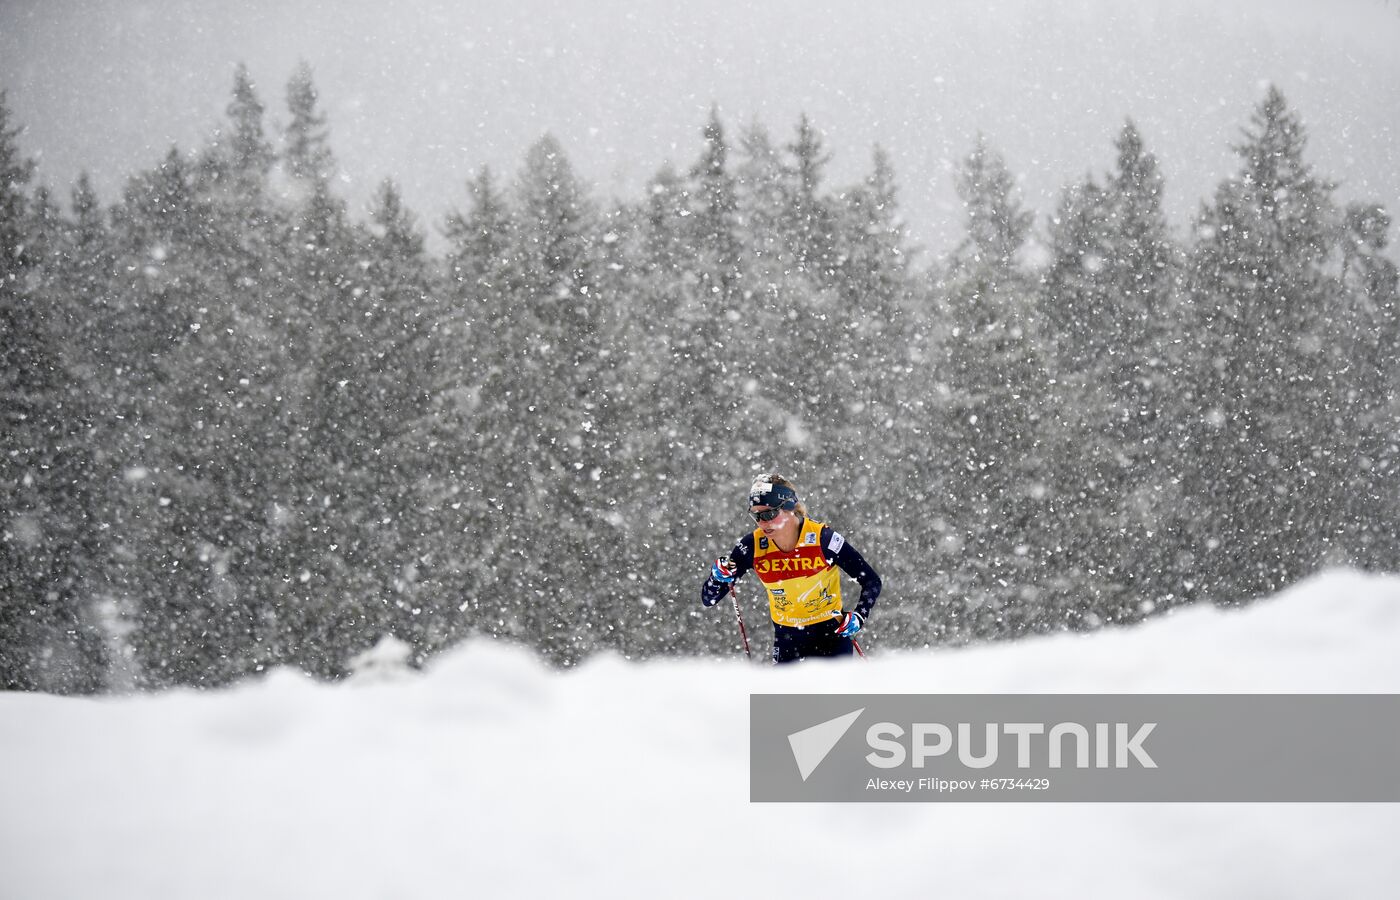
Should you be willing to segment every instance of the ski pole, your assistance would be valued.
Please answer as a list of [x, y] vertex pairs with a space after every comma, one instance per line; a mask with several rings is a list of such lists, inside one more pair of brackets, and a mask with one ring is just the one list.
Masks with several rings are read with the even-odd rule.
[[751, 658], [751, 653], [750, 646], [736, 591], [732, 582], [729, 584], [729, 590], [733, 603], [733, 607], [747, 657]]

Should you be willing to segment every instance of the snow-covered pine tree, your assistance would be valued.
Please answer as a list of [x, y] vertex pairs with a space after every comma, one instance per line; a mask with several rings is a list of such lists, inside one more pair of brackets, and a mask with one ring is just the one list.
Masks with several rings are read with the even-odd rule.
[[289, 217], [282, 243], [290, 251], [293, 264], [288, 292], [297, 299], [294, 309], [309, 317], [305, 330], [313, 332], [316, 319], [334, 311], [336, 290], [354, 263], [354, 242], [344, 201], [332, 191], [331, 180], [338, 166], [330, 146], [328, 121], [318, 106], [319, 96], [310, 67], [303, 62], [296, 70], [285, 88], [287, 112], [290, 118], [281, 138], [279, 189]]
[[[909, 523], [928, 510], [939, 476], [930, 460], [928, 441], [933, 418], [925, 379], [916, 377], [915, 359], [911, 358], [913, 287], [909, 264], [913, 254], [900, 209], [896, 174], [890, 156], [878, 145], [872, 149], [871, 168], [862, 180], [830, 197], [835, 237], [837, 303], [824, 323], [826, 340], [834, 352], [825, 377], [839, 384], [839, 403], [832, 403], [828, 457], [838, 474], [833, 499], [839, 498], [851, 539], [880, 558], [880, 571], [891, 583], [926, 588], [936, 579], [928, 564], [933, 543]], [[897, 640], [902, 630], [926, 640], [925, 610], [914, 603], [904, 604], [902, 592], [892, 592], [879, 609], [881, 639]]]
[[373, 559], [372, 567], [350, 565], [357, 575], [347, 584], [360, 607], [358, 617], [337, 609], [344, 629], [328, 649], [340, 660], [371, 645], [383, 632], [408, 640], [421, 655], [444, 645], [454, 630], [458, 600], [444, 593], [439, 566], [463, 546], [459, 528], [452, 531], [457, 540], [443, 544], [433, 510], [443, 501], [453, 480], [460, 435], [448, 435], [444, 446], [436, 420], [450, 404], [454, 382], [446, 377], [453, 333], [423, 235], [392, 181], [385, 180], [376, 193], [360, 242], [362, 249], [349, 297], [349, 309], [335, 358], [344, 363], [343, 377], [330, 386], [342, 424], [339, 447], [345, 454], [341, 477], [355, 521], [346, 523], [351, 559]]
[[296, 542], [299, 499], [295, 450], [289, 445], [287, 408], [294, 405], [285, 363], [290, 342], [302, 323], [284, 292], [286, 264], [277, 251], [283, 226], [268, 185], [275, 155], [262, 126], [265, 110], [245, 67], [236, 70], [227, 121], [202, 153], [187, 182], [193, 228], [165, 243], [147, 274], [180, 312], [187, 331], [158, 361], [158, 401], [149, 412], [148, 472], [156, 493], [156, 533], [165, 553], [162, 582], [147, 602], [176, 608], [182, 625], [174, 634], [155, 634], [159, 660], [148, 659], [143, 668], [153, 679], [219, 684], [284, 660], [283, 616], [296, 606], [291, 589], [302, 553]]
[[729, 147], [717, 107], [712, 107], [709, 118], [703, 130], [704, 145], [702, 153], [688, 174], [693, 185], [688, 192], [693, 209], [690, 232], [694, 237], [690, 248], [701, 289], [707, 291], [715, 302], [710, 307], [711, 311], [722, 311], [737, 299], [737, 287], [741, 279], [741, 253], [738, 235], [738, 203], [736, 179], [729, 166]]
[[[946, 388], [947, 419], [932, 443], [932, 456], [942, 466], [947, 495], [937, 505], [949, 519], [951, 538], [940, 543], [950, 568], [966, 581], [955, 585], [954, 603], [967, 601], [977, 634], [1015, 635], [1060, 624], [1043, 620], [1038, 603], [1044, 566], [1055, 540], [1045, 526], [1051, 505], [1048, 449], [1042, 437], [1050, 396], [1044, 334], [1032, 281], [1018, 257], [1030, 234], [1032, 215], [1022, 207], [1011, 174], [1001, 156], [982, 137], [958, 169], [956, 187], [967, 211], [967, 236], [956, 251], [940, 288], [946, 311], [944, 371], [936, 370]], [[956, 621], [959, 609], [945, 610]]]
[[[514, 423], [492, 448], [508, 469], [490, 487], [515, 538], [550, 528], [553, 551], [545, 557], [501, 563], [517, 573], [504, 601], [516, 610], [519, 633], [553, 660], [568, 662], [586, 655], [616, 625], [595, 599], [567, 590], [579, 569], [602, 569], [608, 556], [611, 502], [595, 487], [609, 472], [610, 454], [616, 440], [613, 401], [606, 390], [615, 361], [608, 335], [616, 325], [610, 298], [601, 297], [599, 214], [558, 141], [548, 134], [530, 148], [514, 188], [516, 225], [512, 233], [517, 283], [507, 341], [516, 354], [512, 370]], [[524, 545], [516, 542], [512, 551], [523, 554]]]
[[319, 93], [315, 86], [313, 69], [303, 60], [298, 65], [288, 82], [285, 93], [287, 108], [290, 118], [284, 132], [281, 160], [287, 176], [303, 183], [323, 182], [332, 177], [336, 167], [334, 156], [329, 143], [329, 130], [326, 116], [319, 109]]
[[455, 211], [448, 215], [444, 229], [448, 245], [446, 258], [448, 279], [453, 299], [471, 319], [488, 324], [493, 316], [502, 311], [499, 301], [510, 289], [509, 257], [511, 220], [506, 198], [498, 187], [494, 174], [489, 167], [483, 167], [467, 184], [469, 207], [466, 213]]
[[912, 253], [899, 207], [895, 174], [888, 154], [877, 145], [872, 152], [872, 169], [861, 182], [830, 199], [836, 247], [835, 285], [839, 304], [826, 328], [832, 344], [845, 344], [844, 360], [853, 386], [847, 397], [857, 406], [846, 410], [853, 421], [869, 422], [879, 427], [891, 424], [902, 397], [899, 388], [908, 381], [906, 309], [909, 303], [909, 264]]
[[4, 94], [0, 92], [0, 507], [6, 517], [0, 525], [0, 688], [76, 692], [96, 690], [101, 685], [102, 649], [81, 571], [94, 555], [82, 481], [86, 476], [87, 447], [70, 401], [75, 391], [59, 348], [65, 319], [51, 280], [58, 212], [40, 191], [32, 199], [27, 190], [35, 165], [21, 153]]
[[56, 302], [64, 309], [62, 353], [73, 380], [68, 406], [86, 454], [86, 473], [80, 486], [89, 531], [84, 540], [89, 550], [81, 570], [82, 590], [91, 600], [100, 637], [107, 649], [103, 686], [113, 690], [128, 690], [136, 686], [133, 661], [125, 638], [140, 607], [130, 555], [117, 552], [117, 536], [126, 534], [126, 489], [120, 452], [125, 425], [111, 413], [123, 405], [115, 391], [123, 377], [110, 352], [128, 323], [120, 312], [113, 287], [116, 269], [115, 248], [106, 212], [87, 173], [81, 173], [71, 192], [71, 210], [56, 240], [52, 282]]
[[[166, 468], [168, 441], [185, 437], [178, 431], [168, 435], [160, 429], [175, 426], [182, 413], [192, 429], [196, 420], [173, 393], [184, 386], [171, 382], [172, 356], [196, 331], [201, 309], [218, 308], [202, 279], [196, 253], [209, 226], [209, 202], [197, 194], [193, 169], [179, 147], [172, 147], [159, 165], [130, 177], [112, 214], [115, 263], [111, 285], [113, 310], [124, 326], [111, 333], [104, 353], [116, 378], [109, 388], [111, 421], [116, 423], [110, 446], [115, 467], [121, 472], [122, 531], [114, 537], [116, 558], [130, 560], [131, 589], [140, 606], [131, 639], [145, 684], [197, 683], [206, 674], [208, 662], [221, 656], [220, 632], [228, 618], [209, 609], [196, 572], [183, 569], [191, 543], [180, 534], [171, 508], [186, 486], [196, 485], [195, 473]], [[197, 500], [180, 511], [198, 509]]]
[[1067, 593], [1056, 601], [1091, 622], [1132, 620], [1159, 604], [1180, 601], [1181, 589], [1172, 548], [1180, 514], [1175, 427], [1185, 413], [1177, 376], [1182, 368], [1177, 261], [1161, 208], [1163, 185], [1155, 158], [1146, 151], [1136, 127], [1129, 121], [1116, 139], [1117, 164], [1100, 185], [1092, 176], [1066, 190], [1049, 228], [1051, 263], [1041, 283], [1042, 302], [1057, 357], [1058, 462], [1056, 495], [1062, 498], [1056, 530], [1061, 551], [1057, 565]]
[[793, 141], [786, 146], [790, 158], [784, 183], [786, 190], [786, 228], [797, 269], [818, 284], [830, 284], [834, 279], [837, 262], [831, 211], [822, 192], [826, 168], [831, 159], [821, 135], [804, 112], [800, 117]]
[[899, 207], [896, 173], [888, 153], [878, 145], [873, 148], [871, 169], [862, 182], [836, 197], [835, 230], [837, 246], [838, 286], [844, 300], [862, 308], [867, 314], [866, 327], [877, 335], [898, 324], [902, 311], [912, 252]]
[[[713, 629], [683, 627], [676, 613], [691, 602], [696, 561], [667, 560], [654, 535], [665, 529], [670, 547], [717, 546], [733, 539], [736, 506], [713, 488], [732, 476], [729, 433], [742, 391], [740, 347], [747, 344], [736, 177], [728, 169], [729, 148], [716, 109], [700, 133], [704, 142], [698, 159], [683, 176], [668, 164], [653, 177], [644, 196], [614, 231], [621, 245], [619, 293], [631, 299], [621, 336], [629, 351], [619, 377], [630, 389], [623, 395], [620, 462], [631, 474], [620, 487], [622, 508], [639, 510], [638, 516], [616, 516], [623, 538], [616, 548], [629, 572], [674, 572], [663, 577], [631, 577], [614, 591], [624, 600], [623, 613], [635, 627], [619, 637], [625, 653], [719, 649]], [[689, 511], [682, 517], [670, 513], [679, 508]]]
[[1400, 471], [1400, 447], [1396, 444], [1394, 424], [1400, 414], [1400, 366], [1396, 366], [1396, 349], [1400, 344], [1400, 283], [1396, 265], [1386, 254], [1391, 217], [1382, 206], [1373, 203], [1353, 202], [1346, 208], [1342, 228], [1341, 310], [1333, 317], [1338, 334], [1331, 351], [1344, 365], [1345, 389], [1341, 416], [1354, 432], [1339, 527], [1347, 532], [1351, 563], [1386, 571], [1400, 569], [1400, 554], [1390, 526], [1400, 515], [1400, 501], [1392, 487]]
[[1192, 301], [1199, 314], [1201, 423], [1191, 455], [1190, 500], [1211, 513], [1204, 531], [1193, 535], [1207, 592], [1218, 602], [1238, 602], [1285, 587], [1338, 551], [1336, 511], [1344, 506], [1338, 488], [1347, 481], [1349, 433], [1356, 425], [1340, 415], [1346, 388], [1344, 364], [1334, 353], [1333, 317], [1342, 304], [1333, 271], [1338, 264], [1337, 219], [1332, 186], [1315, 174], [1305, 158], [1306, 130], [1279, 90], [1271, 87], [1256, 109], [1236, 151], [1241, 163], [1238, 173], [1220, 185], [1197, 222], [1198, 239], [1191, 256]]
[[735, 169], [737, 207], [741, 241], [745, 248], [746, 300], [751, 300], [756, 287], [775, 279], [777, 273], [792, 269], [796, 264], [785, 233], [786, 188], [787, 172], [780, 148], [776, 146], [768, 127], [754, 120], [741, 129], [738, 146], [738, 159]]
[[260, 211], [269, 173], [275, 161], [275, 152], [267, 137], [264, 123], [265, 109], [247, 67], [240, 63], [235, 70], [233, 94], [226, 111], [227, 121], [215, 137], [207, 157], [216, 183], [208, 188], [215, 195], [224, 194], [227, 201], [235, 205], [245, 205], [251, 213]]
[[[839, 448], [825, 431], [834, 395], [849, 393], [849, 369], [830, 380], [817, 374], [831, 370], [851, 347], [845, 340], [845, 311], [837, 294], [830, 202], [820, 191], [828, 159], [819, 134], [805, 115], [800, 119], [794, 141], [778, 152], [757, 125], [747, 133], [739, 173], [746, 238], [754, 249], [746, 275], [743, 307], [729, 347], [741, 390], [727, 443], [735, 457], [753, 459], [755, 470], [772, 465], [775, 459], [803, 455], [814, 474], [826, 479], [834, 470], [821, 455]], [[820, 491], [822, 486], [809, 477], [803, 482], [810, 495]]]
[[444, 395], [439, 421], [441, 450], [457, 457], [449, 466], [453, 482], [440, 513], [444, 518], [443, 533], [468, 546], [449, 555], [451, 570], [441, 574], [448, 594], [458, 598], [461, 627], [484, 634], [501, 634], [507, 606], [515, 604], [515, 591], [500, 587], [510, 574], [497, 563], [509, 554], [512, 533], [504, 526], [502, 494], [498, 486], [511, 475], [516, 460], [500, 455], [501, 440], [519, 426], [514, 381], [521, 354], [520, 310], [516, 307], [520, 278], [515, 258], [514, 218], [507, 195], [499, 188], [493, 171], [484, 166], [467, 184], [467, 210], [450, 214], [446, 222], [446, 320], [451, 333], [445, 336]]

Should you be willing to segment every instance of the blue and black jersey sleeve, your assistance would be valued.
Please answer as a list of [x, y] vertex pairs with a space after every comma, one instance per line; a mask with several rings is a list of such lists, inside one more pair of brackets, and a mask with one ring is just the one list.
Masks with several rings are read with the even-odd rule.
[[845, 541], [843, 537], [830, 526], [823, 526], [821, 532], [821, 544], [830, 560], [861, 586], [860, 598], [853, 609], [868, 620], [871, 611], [882, 589], [882, 579], [857, 550]]
[[[739, 539], [728, 555], [736, 567], [735, 579], [737, 580], [753, 568], [754, 556], [754, 539], [752, 533], [748, 533]], [[719, 602], [729, 590], [729, 584], [715, 580], [712, 576], [708, 576], [701, 589], [701, 599], [704, 606], [709, 607]]]

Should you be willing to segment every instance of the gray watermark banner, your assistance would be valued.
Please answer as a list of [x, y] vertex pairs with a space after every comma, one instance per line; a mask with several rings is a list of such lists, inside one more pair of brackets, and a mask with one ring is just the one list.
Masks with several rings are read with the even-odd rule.
[[1400, 802], [1400, 694], [1165, 694], [871, 695], [755, 694], [750, 697], [750, 801], [977, 802], [1096, 801], [1147, 802]]

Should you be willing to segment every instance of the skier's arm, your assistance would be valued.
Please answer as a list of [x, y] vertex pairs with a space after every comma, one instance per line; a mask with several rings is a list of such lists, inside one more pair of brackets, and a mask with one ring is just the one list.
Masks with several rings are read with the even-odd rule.
[[859, 584], [861, 588], [860, 597], [854, 609], [864, 619], [868, 617], [882, 589], [882, 581], [880, 577], [857, 550], [852, 547], [842, 536], [829, 526], [823, 526], [821, 540], [828, 558]]
[[[738, 541], [728, 555], [735, 567], [734, 581], [741, 577], [752, 568], [754, 551], [752, 534], [747, 534]], [[702, 604], [707, 607], [713, 606], [723, 598], [730, 588], [730, 582], [719, 581], [710, 574], [702, 586], [701, 593]]]

